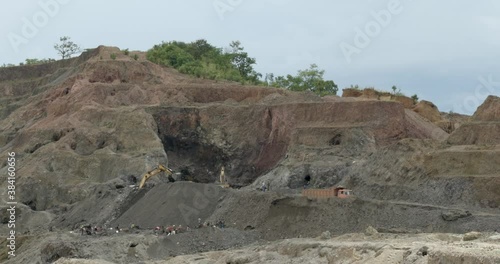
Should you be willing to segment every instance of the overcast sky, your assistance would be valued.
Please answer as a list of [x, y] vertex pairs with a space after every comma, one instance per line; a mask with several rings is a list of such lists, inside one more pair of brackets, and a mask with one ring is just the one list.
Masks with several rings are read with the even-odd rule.
[[53, 46], [61, 36], [70, 36], [72, 40], [84, 48], [93, 48], [99, 45], [107, 45], [144, 51], [163, 41], [178, 40], [187, 42], [202, 38], [217, 46], [225, 47], [233, 40], [240, 40], [248, 53], [257, 60], [256, 70], [264, 74], [271, 72], [276, 75], [293, 74], [315, 62], [326, 71], [325, 77], [337, 83], [340, 89], [356, 84], [362, 87], [369, 86], [388, 91], [395, 84], [406, 95], [416, 94], [422, 99], [434, 102], [440, 110], [471, 114], [488, 94], [500, 95], [500, 0], [480, 0], [476, 1], [460, 0], [358, 0], [344, 1], [322, 0], [311, 1], [299, 0], [145, 0], [116, 1], [38, 0], [34, 1], [3, 1], [0, 13], [1, 30], [0, 51], [0, 63], [18, 63], [28, 58], [58, 58]]

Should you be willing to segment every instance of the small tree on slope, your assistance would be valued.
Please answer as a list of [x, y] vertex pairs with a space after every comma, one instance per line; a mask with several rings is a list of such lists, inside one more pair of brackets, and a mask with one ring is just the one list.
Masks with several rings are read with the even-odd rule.
[[76, 44], [70, 40], [70, 37], [66, 36], [60, 38], [60, 44], [55, 43], [54, 47], [60, 56], [64, 59], [70, 58], [71, 56], [81, 51], [80, 47]]

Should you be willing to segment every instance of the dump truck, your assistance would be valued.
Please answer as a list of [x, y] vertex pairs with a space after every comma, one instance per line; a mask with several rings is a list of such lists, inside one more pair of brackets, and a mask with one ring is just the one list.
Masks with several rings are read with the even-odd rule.
[[333, 187], [325, 189], [304, 189], [302, 192], [302, 196], [307, 196], [305, 197], [312, 198], [323, 199], [335, 197], [341, 198], [345, 198], [349, 197], [353, 194], [351, 190], [346, 188], [342, 186], [336, 186], [338, 187]]

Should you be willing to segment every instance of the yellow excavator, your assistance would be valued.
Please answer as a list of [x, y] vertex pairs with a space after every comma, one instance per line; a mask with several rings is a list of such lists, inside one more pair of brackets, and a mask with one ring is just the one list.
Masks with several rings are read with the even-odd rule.
[[165, 172], [169, 178], [173, 173], [173, 171], [171, 169], [160, 164], [158, 167], [150, 171], [149, 171], [143, 175], [139, 186], [139, 189], [142, 189], [145, 184], [147, 180], [153, 176], [162, 172]]

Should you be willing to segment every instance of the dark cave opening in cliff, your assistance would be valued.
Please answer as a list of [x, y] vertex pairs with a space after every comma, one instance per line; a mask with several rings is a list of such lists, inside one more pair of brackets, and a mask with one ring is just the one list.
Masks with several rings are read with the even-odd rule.
[[309, 174], [305, 176], [304, 179], [305, 182], [308, 183], [311, 181], [311, 177]]
[[330, 139], [329, 144], [333, 146], [340, 145], [342, 141], [342, 135], [340, 134], [338, 134], [336, 135]]
[[170, 167], [179, 171], [181, 175], [179, 180], [186, 180], [195, 182], [206, 183], [215, 182], [219, 176], [221, 167], [228, 161], [222, 150], [212, 145], [202, 143], [197, 137], [196, 135], [182, 136], [170, 136], [164, 135], [161, 139], [168, 157]]
[[304, 178], [304, 184], [303, 182], [304, 188], [308, 188], [310, 184], [311, 180], [311, 178], [310, 174], [307, 174]]

